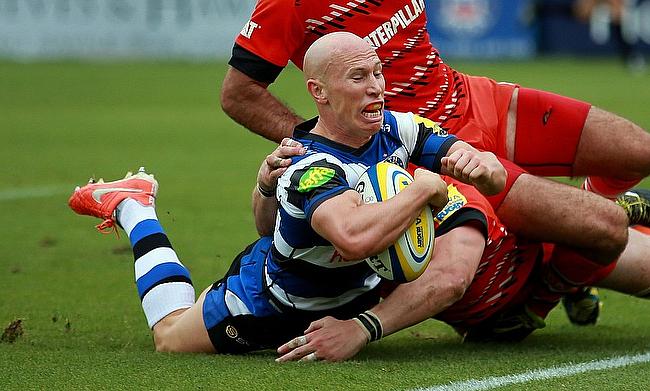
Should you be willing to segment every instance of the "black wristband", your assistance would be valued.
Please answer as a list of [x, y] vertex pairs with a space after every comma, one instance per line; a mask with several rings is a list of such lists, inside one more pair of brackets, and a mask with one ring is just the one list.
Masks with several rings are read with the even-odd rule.
[[383, 327], [379, 318], [372, 312], [368, 310], [360, 314], [354, 318], [367, 332], [369, 335], [369, 342], [375, 341], [381, 339], [383, 335]]
[[270, 190], [269, 190], [262, 188], [258, 181], [257, 186], [257, 190], [260, 194], [261, 195], [266, 198], [274, 197], [276, 193], [275, 190], [276, 189]]

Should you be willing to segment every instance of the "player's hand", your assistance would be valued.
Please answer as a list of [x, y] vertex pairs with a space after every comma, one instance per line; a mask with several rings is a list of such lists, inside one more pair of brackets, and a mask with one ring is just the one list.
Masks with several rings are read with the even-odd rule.
[[447, 185], [439, 175], [423, 168], [417, 168], [414, 173], [414, 183], [424, 183], [425, 188], [430, 192], [429, 204], [432, 208], [434, 212], [434, 215], [445, 206], [448, 202]]
[[291, 163], [291, 157], [304, 154], [305, 150], [301, 143], [290, 138], [284, 138], [275, 150], [265, 158], [258, 172], [257, 181], [258, 185], [263, 189], [269, 191], [270, 193], [274, 192], [277, 185], [278, 178], [283, 174]]
[[458, 149], [448, 156], [441, 159], [442, 167], [441, 172], [450, 176], [462, 182], [473, 185], [484, 195], [493, 195], [502, 191], [505, 186], [507, 175], [506, 170], [493, 153], [462, 149]]
[[276, 360], [277, 362], [294, 361], [324, 361], [333, 362], [346, 360], [357, 354], [368, 343], [368, 338], [359, 324], [353, 320], [340, 320], [328, 316], [319, 320], [312, 322], [303, 335], [295, 338], [276, 349], [280, 356]]

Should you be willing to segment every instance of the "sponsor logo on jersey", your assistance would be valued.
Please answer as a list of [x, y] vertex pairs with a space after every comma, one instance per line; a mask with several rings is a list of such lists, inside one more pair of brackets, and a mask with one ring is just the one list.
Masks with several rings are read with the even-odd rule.
[[235, 327], [234, 327], [231, 325], [227, 325], [225, 329], [226, 335], [229, 337], [234, 339], [238, 337], [238, 332]]
[[421, 125], [430, 130], [436, 135], [443, 137], [448, 136], [448, 132], [444, 129], [437, 123], [427, 118], [422, 117], [418, 115], [414, 115], [414, 120], [416, 124]]
[[453, 185], [448, 185], [448, 202], [446, 206], [436, 216], [434, 220], [438, 225], [445, 221], [447, 218], [467, 204], [467, 200], [463, 194]]
[[376, 49], [387, 43], [390, 39], [394, 37], [400, 29], [405, 29], [425, 11], [425, 7], [424, 0], [411, 0], [411, 3], [406, 5], [400, 9], [387, 20], [380, 25], [364, 38], [368, 43]]
[[261, 26], [255, 22], [251, 20], [249, 20], [244, 26], [241, 31], [240, 34], [246, 38], [250, 39], [255, 29], [260, 28], [261, 28]]
[[319, 167], [311, 167], [302, 175], [299, 181], [299, 185], [297, 190], [300, 192], [307, 192], [311, 190], [319, 187], [326, 183], [335, 176], [335, 170], [331, 168]]
[[405, 168], [405, 164], [404, 163], [400, 157], [395, 155], [391, 155], [384, 160], [389, 163], [395, 164], [403, 168]]

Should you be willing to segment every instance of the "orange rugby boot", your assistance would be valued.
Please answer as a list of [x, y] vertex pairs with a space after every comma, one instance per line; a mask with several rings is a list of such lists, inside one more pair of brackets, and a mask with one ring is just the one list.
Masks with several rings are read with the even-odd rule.
[[117, 206], [126, 198], [131, 198], [146, 206], [153, 206], [158, 188], [158, 183], [152, 174], [147, 174], [142, 166], [135, 175], [130, 172], [127, 173], [124, 179], [105, 183], [102, 178], [97, 181], [91, 178], [88, 184], [82, 187], [77, 187], [69, 199], [68, 203], [71, 209], [79, 214], [93, 216], [100, 218], [104, 221], [95, 227], [101, 232], [106, 232], [111, 228], [115, 229], [116, 220], [115, 211]]

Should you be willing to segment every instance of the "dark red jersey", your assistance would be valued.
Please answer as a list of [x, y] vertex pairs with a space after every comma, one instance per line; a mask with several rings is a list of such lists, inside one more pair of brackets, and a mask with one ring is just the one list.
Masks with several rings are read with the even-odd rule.
[[[436, 216], [436, 235], [444, 234], [455, 227], [467, 223], [469, 215], [473, 214], [475, 219], [484, 221], [487, 239], [486, 247], [472, 282], [462, 298], [435, 318], [452, 325], [470, 326], [488, 318], [511, 301], [517, 295], [528, 280], [541, 252], [541, 244], [523, 244], [501, 224], [489, 202], [474, 187], [458, 182], [447, 177], [443, 177], [448, 184], [449, 204]], [[481, 218], [476, 217], [477, 212], [481, 214]]]
[[362, 37], [374, 47], [383, 63], [386, 82], [386, 107], [390, 110], [415, 113], [440, 123], [443, 127], [448, 120], [459, 116], [467, 105], [461, 76], [442, 61], [436, 49], [431, 45], [427, 31], [424, 0], [259, 0], [251, 18], [237, 38], [230, 64], [254, 79], [263, 82], [272, 82], [289, 60], [301, 68], [305, 51], [319, 37], [331, 32], [344, 30]]

